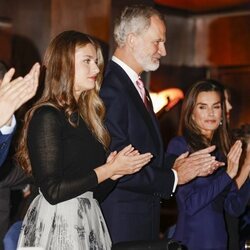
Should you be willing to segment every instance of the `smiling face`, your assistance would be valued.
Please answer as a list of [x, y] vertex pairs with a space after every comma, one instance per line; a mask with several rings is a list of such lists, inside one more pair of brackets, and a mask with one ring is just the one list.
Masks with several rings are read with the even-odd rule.
[[160, 63], [160, 59], [161, 57], [166, 55], [165, 43], [166, 29], [165, 25], [161, 19], [157, 16], [152, 16], [151, 19], [151, 23], [148, 29], [144, 32], [136, 37], [136, 41], [134, 49], [134, 57], [137, 62], [140, 66], [141, 67], [141, 71], [154, 71], [159, 68]]
[[192, 119], [193, 119], [203, 135], [211, 139], [215, 130], [217, 129], [220, 123], [222, 117], [222, 113], [221, 100], [219, 93], [215, 91], [203, 91], [198, 94], [198, 95], [196, 100], [194, 109], [192, 113]]
[[78, 99], [81, 93], [84, 91], [90, 90], [94, 88], [96, 83], [97, 76], [100, 71], [97, 65], [97, 53], [95, 47], [91, 44], [89, 43], [83, 47], [77, 47], [75, 53], [75, 76], [74, 91], [74, 95], [76, 99]]

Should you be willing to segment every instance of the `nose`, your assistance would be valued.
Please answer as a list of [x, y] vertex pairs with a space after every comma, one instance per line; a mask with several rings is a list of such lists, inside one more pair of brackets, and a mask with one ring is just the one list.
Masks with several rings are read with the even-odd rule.
[[209, 109], [209, 114], [210, 116], [214, 116], [214, 109], [212, 108]]
[[95, 62], [93, 65], [92, 71], [94, 74], [98, 74], [100, 71], [100, 70], [97, 64]]
[[159, 43], [158, 53], [162, 56], [166, 56], [167, 52], [166, 54], [166, 49], [165, 44], [166, 43], [163, 42]]

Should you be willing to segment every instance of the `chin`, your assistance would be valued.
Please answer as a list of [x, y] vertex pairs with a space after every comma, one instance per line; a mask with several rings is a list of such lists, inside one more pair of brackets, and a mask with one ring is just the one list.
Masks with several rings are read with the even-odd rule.
[[153, 63], [144, 67], [144, 71], [148, 72], [149, 71], [155, 71], [159, 68], [160, 64], [158, 63]]

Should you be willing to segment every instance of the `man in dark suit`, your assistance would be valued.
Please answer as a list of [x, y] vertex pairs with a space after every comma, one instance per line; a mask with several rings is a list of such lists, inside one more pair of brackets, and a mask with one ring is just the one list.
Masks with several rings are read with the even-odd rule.
[[163, 18], [159, 12], [148, 6], [134, 6], [125, 8], [115, 26], [114, 35], [117, 45], [114, 55], [108, 65], [100, 93], [107, 108], [106, 123], [111, 135], [111, 150], [119, 150], [130, 143], [142, 153], [151, 152], [154, 156], [151, 162], [138, 173], [121, 178], [114, 189], [102, 204], [102, 208], [113, 243], [124, 241], [143, 240], [154, 240], [159, 238], [160, 198], [169, 198], [175, 190], [177, 184], [184, 184], [198, 175], [205, 175], [210, 173], [213, 160], [209, 153], [215, 148], [211, 147], [187, 157], [188, 153], [182, 155], [175, 161], [173, 171], [171, 167], [174, 161], [166, 163], [164, 153], [163, 145], [158, 125], [147, 90], [143, 86], [139, 75], [144, 71], [155, 71], [159, 66], [159, 61], [161, 57], [166, 55], [165, 44], [166, 29]]

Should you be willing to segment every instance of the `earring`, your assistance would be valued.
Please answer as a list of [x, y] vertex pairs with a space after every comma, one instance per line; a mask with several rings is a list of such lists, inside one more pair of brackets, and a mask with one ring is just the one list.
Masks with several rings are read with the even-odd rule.
[[222, 119], [219, 124], [221, 127], [222, 123]]

